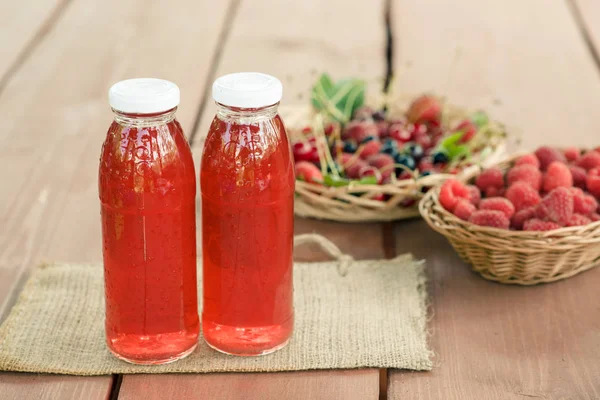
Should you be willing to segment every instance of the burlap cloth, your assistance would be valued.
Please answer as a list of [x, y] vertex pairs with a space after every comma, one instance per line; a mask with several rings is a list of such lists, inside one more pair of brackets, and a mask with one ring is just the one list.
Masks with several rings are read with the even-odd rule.
[[238, 371], [250, 372], [371, 367], [428, 370], [432, 367], [431, 354], [426, 341], [426, 295], [423, 263], [414, 260], [410, 254], [390, 260], [355, 261], [343, 254], [330, 242], [318, 235], [302, 235], [296, 238], [296, 244], [315, 240], [338, 261], [294, 264], [296, 324], [292, 339], [287, 347], [275, 353], [260, 357], [234, 357], [221, 354], [211, 349], [200, 339], [198, 349], [186, 359], [162, 366], [137, 366], [118, 360], [109, 353], [104, 342], [103, 270], [101, 265], [65, 264], [43, 265], [34, 271], [11, 313], [0, 328], [0, 370], [81, 375], [96, 375], [142, 373], [196, 373]]

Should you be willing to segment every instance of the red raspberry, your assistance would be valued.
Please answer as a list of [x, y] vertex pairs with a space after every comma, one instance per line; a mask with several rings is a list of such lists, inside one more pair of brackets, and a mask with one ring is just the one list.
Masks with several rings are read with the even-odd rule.
[[597, 198], [600, 198], [600, 168], [595, 168], [588, 171], [588, 175], [586, 179], [586, 186], [588, 191]]
[[539, 169], [540, 165], [540, 162], [535, 155], [536, 154], [525, 154], [517, 159], [515, 162], [515, 166], [522, 165], [531, 165]]
[[508, 219], [514, 214], [515, 210], [514, 206], [508, 199], [501, 197], [493, 197], [491, 198], [487, 198], [480, 201], [479, 208], [481, 210], [494, 210], [503, 212]]
[[353, 179], [359, 179], [360, 177], [360, 173], [361, 169], [368, 165], [365, 161], [359, 158], [355, 162], [348, 166], [344, 166], [346, 175], [350, 178]]
[[467, 185], [468, 190], [469, 188], [470, 194], [470, 202], [475, 205], [478, 205], [481, 199], [481, 193], [479, 189], [476, 186], [472, 185]]
[[552, 221], [557, 223], [562, 226], [566, 225], [573, 214], [574, 205], [573, 196], [569, 189], [562, 187], [558, 187], [550, 192], [542, 201], [538, 207], [547, 218]]
[[460, 138], [459, 143], [465, 143], [471, 140], [475, 135], [477, 131], [477, 127], [476, 126], [472, 121], [468, 120], [464, 120], [453, 130], [456, 131], [462, 131], [463, 133], [462, 137]]
[[473, 212], [477, 210], [475, 206], [469, 201], [464, 199], [460, 199], [457, 203], [453, 211], [454, 215], [463, 220], [468, 221]]
[[566, 162], [566, 158], [561, 152], [556, 149], [546, 146], [542, 146], [535, 151], [536, 156], [540, 162], [540, 167], [544, 172], [550, 164], [555, 161]]
[[323, 183], [323, 176], [319, 168], [316, 167], [313, 163], [306, 161], [300, 161], [295, 163], [295, 174], [296, 178], [302, 180], [306, 182], [319, 183]]
[[580, 156], [580, 152], [579, 148], [575, 147], [569, 147], [564, 150], [564, 154], [567, 160], [570, 162], [576, 161], [579, 157]]
[[487, 188], [485, 192], [485, 196], [486, 198], [495, 197], [500, 197], [504, 196], [506, 191], [505, 188], [499, 188], [491, 186]]
[[524, 222], [534, 217], [535, 215], [535, 207], [529, 207], [521, 210], [515, 213], [511, 219], [511, 227], [520, 231], [523, 227]]
[[539, 191], [542, 183], [542, 174], [539, 169], [531, 165], [522, 165], [511, 168], [508, 172], [506, 178], [508, 187], [514, 183], [519, 181], [523, 181], [531, 185], [535, 189]]
[[581, 167], [589, 171], [594, 168], [600, 167], [600, 152], [596, 151], [589, 151], [579, 158], [576, 164]]
[[592, 213], [589, 218], [590, 218], [592, 222], [595, 222], [600, 221], [600, 214], [596, 213]]
[[359, 154], [360, 158], [365, 159], [365, 160], [371, 156], [377, 154], [378, 154], [381, 149], [382, 145], [380, 141], [378, 140], [371, 140], [360, 146], [362, 150], [361, 150]]
[[352, 121], [348, 123], [342, 134], [342, 139], [346, 140], [353, 139], [356, 143], [360, 143], [369, 136], [378, 137], [379, 133], [379, 130], [376, 124], [366, 121]]
[[522, 182], [517, 182], [509, 187], [509, 188], [506, 192], [506, 197], [514, 206], [517, 211], [530, 207], [537, 205], [541, 200], [539, 193], [535, 189], [525, 182], [521, 181]]
[[508, 229], [510, 222], [509, 220], [503, 212], [495, 210], [479, 210], [472, 213], [471, 217], [469, 218], [469, 222], [480, 226], [493, 227], [503, 229]]
[[468, 188], [461, 182], [457, 180], [453, 179], [449, 179], [445, 181], [440, 190], [439, 199], [440, 202], [445, 209], [451, 212], [453, 211], [456, 205], [461, 198], [464, 199], [469, 200], [470, 196], [470, 192]]
[[581, 189], [577, 188], [572, 188], [571, 193], [573, 194], [574, 208], [574, 212], [584, 215], [588, 215], [596, 211], [598, 207], [598, 203], [594, 197], [588, 194], [585, 194]]
[[504, 179], [502, 171], [497, 167], [493, 167], [483, 171], [476, 179], [476, 185], [481, 191], [485, 192], [487, 188], [491, 187], [500, 188], [504, 188]]
[[584, 189], [586, 188], [586, 180], [587, 174], [586, 170], [580, 167], [576, 166], [569, 166], [569, 169], [571, 173], [573, 180], [573, 185], [579, 188]]
[[372, 166], [368, 165], [364, 166], [360, 169], [358, 174], [360, 178], [371, 177], [371, 176], [376, 178], [377, 184], [381, 184], [383, 181], [383, 177], [380, 171], [376, 168]]
[[548, 231], [561, 228], [558, 224], [550, 221], [545, 221], [535, 218], [525, 221], [523, 226], [523, 230], [534, 231]]
[[388, 154], [381, 153], [370, 156], [367, 160], [368, 164], [380, 170], [384, 181], [388, 180], [394, 171], [394, 166], [395, 162], [392, 156]]
[[591, 219], [584, 215], [578, 214], [573, 214], [569, 220], [568, 221], [566, 225], [570, 227], [575, 226], [581, 226], [586, 225], [592, 222]]
[[548, 166], [547, 171], [544, 177], [543, 183], [543, 187], [544, 191], [549, 192], [558, 187], [573, 187], [573, 178], [570, 171], [568, 166], [563, 163], [554, 161]]

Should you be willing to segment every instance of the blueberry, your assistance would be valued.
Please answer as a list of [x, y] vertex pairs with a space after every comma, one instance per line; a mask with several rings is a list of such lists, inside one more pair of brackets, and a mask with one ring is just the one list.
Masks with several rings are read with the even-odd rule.
[[394, 140], [388, 140], [383, 143], [383, 144], [380, 151], [382, 153], [388, 154], [395, 158], [396, 154], [397, 156], [399, 151], [397, 142]]
[[356, 152], [357, 148], [356, 144], [353, 142], [344, 142], [343, 151], [343, 152], [348, 153], [352, 153], [352, 154]]
[[374, 121], [384, 121], [386, 116], [385, 110], [379, 110], [374, 112], [373, 111], [372, 117]]
[[400, 154], [395, 157], [395, 162], [402, 165], [406, 166], [409, 170], [414, 170], [416, 166], [415, 160], [409, 155], [404, 154]]
[[371, 135], [367, 136], [361, 141], [361, 144], [363, 144], [376, 139], [376, 137]]
[[408, 143], [405, 147], [407, 150], [407, 154], [411, 155], [415, 161], [419, 161], [424, 155], [424, 151], [421, 145], [413, 143]]
[[428, 176], [432, 174], [432, 172], [430, 171], [424, 171], [420, 174], [423, 178], [423, 176]]
[[443, 151], [437, 151], [433, 153], [433, 162], [434, 164], [445, 163], [449, 161], [449, 159], [447, 153]]

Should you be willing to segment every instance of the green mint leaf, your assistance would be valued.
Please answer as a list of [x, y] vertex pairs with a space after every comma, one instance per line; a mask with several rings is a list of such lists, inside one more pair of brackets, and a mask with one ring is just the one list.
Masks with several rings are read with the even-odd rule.
[[479, 128], [489, 123], [489, 119], [486, 113], [482, 111], [477, 111], [471, 115], [470, 120]]

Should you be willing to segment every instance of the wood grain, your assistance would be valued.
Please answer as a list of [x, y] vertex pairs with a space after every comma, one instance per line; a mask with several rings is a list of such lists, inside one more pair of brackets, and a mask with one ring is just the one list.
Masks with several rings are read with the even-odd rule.
[[446, 95], [454, 103], [475, 108], [485, 108], [497, 119], [507, 124], [516, 132], [521, 133], [525, 149], [539, 145], [541, 139], [564, 145], [597, 145], [597, 134], [600, 130], [600, 119], [593, 117], [600, 108], [600, 77], [565, 1], [532, 0], [528, 1], [463, 1], [459, 4], [451, 0], [398, 0], [393, 2], [393, 25], [396, 45], [394, 58], [398, 74], [399, 87], [410, 94], [431, 91]]
[[0, 1], [0, 16], [2, 16], [2, 34], [0, 34], [0, 90], [11, 74], [17, 70], [19, 66], [35, 48], [43, 38], [46, 30], [51, 28], [56, 18], [60, 17], [67, 0], [25, 0], [21, 1]]
[[75, 400], [83, 399], [90, 400], [104, 400], [109, 398], [111, 386], [111, 376], [97, 377], [81, 377], [16, 373], [2, 373], [0, 376], [0, 397], [4, 400], [66, 400], [70, 399]]
[[149, 400], [177, 400], [181, 399], [192, 400], [197, 399], [244, 400], [258, 399], [263, 400], [303, 400], [307, 399], [348, 400], [354, 399], [367, 400], [376, 400], [378, 395], [378, 376], [376, 370], [349, 370], [345, 371], [314, 371], [287, 373], [268, 373], [185, 375], [179, 375], [172, 379], [157, 379], [165, 376], [141, 375], [125, 378], [121, 387], [119, 400], [130, 400], [142, 398]]
[[437, 356], [433, 371], [424, 373], [410, 372], [390, 372], [388, 398], [392, 400], [405, 398], [462, 400], [475, 399], [521, 399], [530, 397], [548, 399], [600, 399], [600, 317], [600, 307], [597, 301], [597, 289], [600, 284], [600, 267], [561, 282], [531, 287], [522, 287], [503, 285], [483, 280], [465, 265], [444, 238], [430, 229], [422, 220], [398, 224], [396, 232], [398, 253], [413, 252], [417, 257], [426, 259], [433, 318], [430, 325], [432, 331], [431, 344]]

